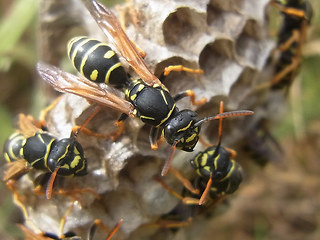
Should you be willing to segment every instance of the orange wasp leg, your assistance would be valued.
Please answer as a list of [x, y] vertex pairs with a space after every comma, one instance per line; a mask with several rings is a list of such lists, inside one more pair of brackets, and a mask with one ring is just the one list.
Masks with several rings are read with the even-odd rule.
[[141, 227], [143, 228], [147, 227], [148, 228], [152, 227], [159, 228], [175, 228], [186, 227], [190, 225], [192, 221], [192, 218], [190, 217], [185, 221], [178, 221], [170, 220], [160, 219], [152, 223], [147, 223], [142, 225]]
[[279, 9], [282, 12], [286, 13], [288, 15], [292, 15], [297, 17], [304, 18], [306, 17], [306, 15], [304, 11], [299, 9], [288, 7], [282, 5], [274, 2], [269, 3], [274, 7]]
[[167, 67], [166, 67], [163, 72], [164, 76], [168, 76], [172, 71], [180, 72], [182, 71], [190, 73], [199, 74], [203, 75], [204, 73], [205, 72], [201, 69], [194, 69], [186, 67], [182, 65], [172, 65]]
[[111, 133], [103, 134], [96, 133], [85, 127], [102, 109], [100, 106], [95, 109], [81, 126], [77, 126], [73, 127], [71, 135], [74, 136], [76, 136], [80, 131], [85, 133], [85, 134], [90, 136], [94, 136], [98, 138], [103, 138], [107, 139], [109, 138], [113, 140], [114, 141], [121, 136], [122, 133], [124, 129], [124, 123], [121, 121], [116, 121], [114, 125], [119, 129]]
[[120, 228], [123, 222], [123, 219], [120, 219], [118, 223], [110, 230], [100, 219], [95, 219], [93, 224], [90, 230], [89, 237], [90, 240], [93, 239], [93, 236], [97, 226], [102, 229], [102, 230], [108, 234], [106, 240], [110, 240], [114, 235]]
[[[81, 204], [79, 205], [83, 205], [81, 199], [79, 195], [82, 194], [90, 194], [97, 199], [100, 199], [100, 196], [94, 189], [90, 188], [78, 188], [80, 189], [65, 190], [63, 189], [51, 190], [51, 195], [59, 195], [63, 196], [70, 197], [75, 201], [77, 201]], [[42, 186], [40, 185], [36, 186], [33, 191], [38, 195], [46, 195], [46, 192], [42, 190]]]
[[49, 111], [51, 111], [58, 103], [60, 101], [62, 96], [60, 96], [56, 98], [50, 105], [45, 108], [41, 110], [40, 115], [40, 121], [39, 121], [41, 125], [39, 128], [41, 128], [45, 126], [46, 126], [45, 120]]

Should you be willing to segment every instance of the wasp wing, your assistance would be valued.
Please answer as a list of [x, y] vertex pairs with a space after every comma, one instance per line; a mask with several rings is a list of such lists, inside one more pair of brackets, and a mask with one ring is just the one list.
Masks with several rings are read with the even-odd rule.
[[97, 104], [109, 107], [126, 114], [134, 118], [133, 112], [134, 108], [132, 104], [124, 99], [108, 91], [108, 89], [101, 88], [99, 85], [84, 78], [73, 75], [51, 65], [43, 63], [37, 63], [37, 69], [40, 75], [43, 79], [54, 87], [58, 91], [67, 93], [71, 93], [85, 98], [90, 101], [97, 103]]
[[6, 182], [12, 179], [12, 180], [16, 180], [17, 179], [24, 174], [30, 171], [31, 167], [27, 165], [27, 162], [23, 159], [21, 159], [19, 160], [6, 163], [2, 169], [0, 169], [4, 172], [1, 172], [2, 178], [3, 181]]
[[18, 126], [17, 131], [26, 137], [30, 137], [34, 136], [36, 132], [42, 131], [41, 126], [42, 128], [42, 124], [31, 116], [32, 115], [27, 115], [20, 113], [18, 116]]
[[122, 28], [116, 16], [107, 8], [100, 3], [94, 0], [84, 0], [84, 4], [85, 4], [90, 13], [109, 40], [113, 42], [118, 52], [122, 55], [143, 81], [149, 85], [153, 85], [155, 84], [162, 85], [160, 81], [150, 70], [146, 65], [144, 61], [137, 51], [134, 45], [128, 37]]

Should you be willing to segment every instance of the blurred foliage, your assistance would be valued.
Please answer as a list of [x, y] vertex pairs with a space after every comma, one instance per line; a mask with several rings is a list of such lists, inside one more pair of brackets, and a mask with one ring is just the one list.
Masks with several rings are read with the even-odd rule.
[[[1, 82], [0, 89], [1, 93], [0, 98], [0, 134], [1, 157], [2, 155], [2, 147], [6, 138], [13, 132], [13, 128], [12, 124], [14, 116], [19, 112], [28, 112], [31, 105], [32, 88], [33, 84], [32, 80], [36, 61], [36, 31], [35, 29], [38, 0], [20, 0], [12, 1], [0, 0], [1, 15], [0, 19], [0, 76]], [[0, 202], [1, 206], [0, 211], [0, 239], [22, 239], [22, 235], [13, 222], [18, 222], [21, 214], [14, 206], [12, 202], [12, 197], [6, 187], [1, 183], [0, 187], [1, 191], [1, 195]]]
[[12, 117], [20, 111], [27, 111], [31, 103], [30, 99], [32, 88], [32, 76], [34, 71], [33, 69], [37, 58], [36, 55], [36, 40], [35, 27], [37, 8], [37, 0], [28, 0], [6, 1], [0, 1], [1, 10], [0, 33], [1, 42], [0, 43], [0, 67], [1, 87], [0, 104], [1, 128], [0, 144], [3, 145], [4, 140], [12, 131]]
[[[9, 8], [2, 17], [0, 27], [0, 35], [1, 39], [0, 46], [0, 71], [7, 71], [10, 67], [13, 61], [19, 61], [23, 60], [24, 64], [32, 64], [32, 60], [36, 60], [35, 55], [34, 46], [31, 45], [32, 48], [30, 48], [30, 42], [27, 40], [28, 36], [24, 35], [30, 28], [33, 25], [37, 8], [37, 2], [34, 0], [21, 0], [17, 1], [13, 1], [10, 6], [6, 6]], [[33, 38], [34, 34], [27, 34]], [[33, 32], [34, 28], [30, 31]]]
[[[37, 91], [34, 82], [35, 69], [34, 68], [37, 60], [36, 47], [36, 20], [38, 0], [16, 0], [12, 1], [0, 0], [0, 75], [1, 83], [0, 88], [1, 92], [0, 99], [0, 144], [2, 147], [5, 140], [13, 130], [12, 122], [15, 115], [20, 112], [31, 113], [33, 106], [38, 105], [41, 94]], [[290, 109], [282, 123], [274, 131], [275, 135], [283, 139], [294, 136], [300, 136], [305, 134], [304, 129], [308, 130], [309, 126], [320, 120], [320, 109], [317, 104], [320, 102], [320, 86], [318, 76], [320, 76], [320, 45], [319, 41], [320, 33], [320, 16], [317, 11], [320, 7], [320, 3], [316, 0], [311, 0], [315, 12], [307, 43], [305, 48], [308, 54], [304, 56], [302, 68], [297, 80], [294, 84], [290, 99]], [[13, 211], [11, 195], [6, 194], [7, 190], [2, 183], [0, 187], [2, 194], [0, 200], [0, 239], [16, 239], [19, 234], [10, 221]], [[265, 221], [262, 217], [256, 224], [255, 239], [265, 239], [267, 229]], [[103, 2], [109, 6], [119, 1], [104, 0]], [[299, 121], [294, 120], [298, 115]], [[38, 112], [38, 109], [32, 112]], [[272, 24], [277, 24], [272, 21]]]

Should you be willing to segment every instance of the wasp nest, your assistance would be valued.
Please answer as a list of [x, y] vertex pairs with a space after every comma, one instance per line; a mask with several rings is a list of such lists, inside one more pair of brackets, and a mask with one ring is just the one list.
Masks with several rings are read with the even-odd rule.
[[[178, 107], [196, 110], [200, 116], [212, 116], [219, 112], [218, 102], [223, 99], [228, 110], [249, 109], [257, 112], [255, 116], [225, 120], [222, 145], [236, 148], [262, 118], [268, 119], [265, 106], [269, 99], [267, 90], [255, 91], [253, 87], [267, 77], [261, 73], [274, 44], [268, 37], [268, 28], [264, 11], [269, 0], [201, 0], [179, 1], [133, 0], [126, 5], [117, 6], [113, 11], [122, 21], [129, 38], [146, 52], [145, 62], [158, 77], [166, 66], [182, 64], [187, 67], [204, 69], [204, 75], [200, 75], [181, 72], [173, 72], [165, 79], [164, 84], [173, 95], [187, 89], [193, 89], [198, 99], [205, 97], [209, 102], [197, 108], [186, 99], [179, 101]], [[99, 194], [99, 198], [92, 194], [84, 192], [72, 197], [53, 194], [51, 201], [31, 193], [35, 176], [31, 173], [25, 175], [18, 185], [19, 191], [25, 198], [25, 203], [28, 214], [27, 227], [35, 226], [45, 232], [59, 233], [59, 221], [75, 198], [79, 200], [66, 220], [64, 231], [72, 230], [84, 239], [92, 222], [98, 217], [110, 228], [123, 217], [124, 221], [115, 239], [203, 239], [202, 236], [210, 226], [210, 220], [223, 206], [213, 209], [181, 204], [181, 200], [172, 195], [154, 180], [154, 176], [159, 176], [165, 160], [170, 152], [170, 146], [164, 142], [157, 151], [151, 150], [148, 140], [150, 127], [143, 125], [139, 119], [126, 119], [124, 132], [116, 141], [89, 136], [80, 132], [77, 139], [82, 145], [88, 162], [88, 174], [82, 177], [66, 178], [56, 178], [55, 189], [61, 188], [68, 192], [75, 189], [91, 188]], [[108, 41], [82, 3], [77, 0], [70, 1], [42, 1], [42, 11], [40, 17], [41, 50], [40, 59], [57, 65], [62, 57], [61, 49], [65, 48], [67, 39], [79, 32], [99, 39], [104, 42]], [[49, 131], [59, 138], [68, 137], [73, 127], [82, 124], [94, 109], [85, 99], [74, 95], [64, 94], [59, 102], [49, 113], [46, 120]], [[116, 130], [113, 124], [122, 114], [105, 107], [89, 124], [88, 128], [97, 133], [107, 133]], [[184, 175], [192, 178], [195, 173], [189, 162], [203, 147], [199, 142], [193, 153], [188, 153], [177, 150], [172, 165]], [[218, 133], [216, 120], [204, 124], [201, 135], [205, 139], [215, 145]], [[165, 228], [160, 224], [172, 216], [182, 223], [193, 217], [188, 227]], [[178, 193], [182, 193], [183, 185], [169, 174], [162, 179]], [[106, 234], [98, 231], [94, 239], [101, 239]], [[237, 160], [244, 162], [241, 158], [241, 153]]]

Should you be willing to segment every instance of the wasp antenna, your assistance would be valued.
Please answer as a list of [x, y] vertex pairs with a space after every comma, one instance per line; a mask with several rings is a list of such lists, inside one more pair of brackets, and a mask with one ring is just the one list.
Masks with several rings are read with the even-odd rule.
[[[222, 138], [222, 124], [223, 118], [220, 118], [219, 121], [218, 135], [217, 148], [217, 150], [220, 146]], [[224, 106], [222, 105], [224, 105], [223, 101], [220, 101], [219, 115], [220, 114], [222, 114], [224, 110]]]
[[48, 200], [51, 199], [53, 186], [54, 181], [56, 177], [57, 173], [61, 166], [58, 166], [55, 170], [51, 175], [46, 189], [46, 197]]
[[161, 173], [161, 176], [165, 176], [166, 175], [168, 171], [170, 166], [173, 159], [174, 153], [176, 148], [176, 144], [179, 142], [177, 140], [171, 147], [171, 152], [169, 156], [169, 158], [167, 158]]
[[201, 197], [199, 201], [199, 205], [201, 205], [206, 202], [206, 198], [208, 194], [210, 191], [210, 190], [212, 183], [212, 171], [210, 174], [210, 177], [208, 181], [205, 189], [201, 196]]
[[198, 127], [204, 123], [212, 120], [221, 119], [232, 117], [243, 116], [253, 115], [254, 113], [253, 111], [247, 110], [235, 110], [237, 111], [233, 111], [220, 113], [214, 116], [210, 117], [208, 117], [201, 119], [197, 122], [196, 122], [194, 126], [197, 127]]
[[217, 114], [217, 115], [212, 117], [208, 117], [207, 121], [213, 120], [216, 119], [220, 119], [232, 117], [244, 116], [253, 115], [254, 113], [253, 111], [247, 110], [237, 110], [235, 111], [225, 112]]

